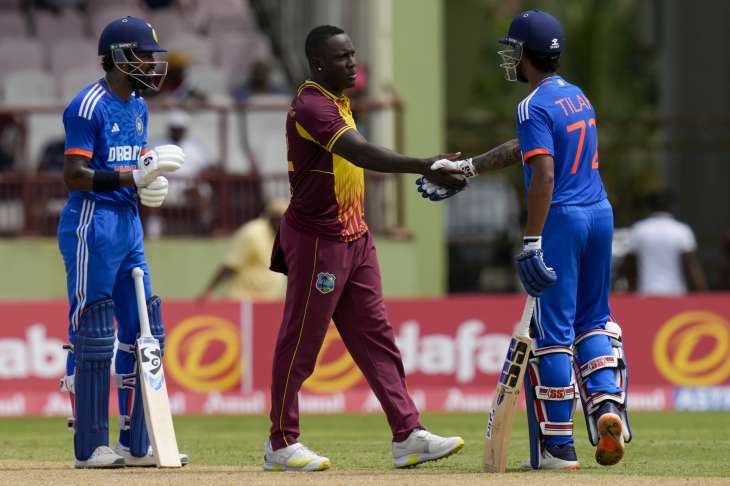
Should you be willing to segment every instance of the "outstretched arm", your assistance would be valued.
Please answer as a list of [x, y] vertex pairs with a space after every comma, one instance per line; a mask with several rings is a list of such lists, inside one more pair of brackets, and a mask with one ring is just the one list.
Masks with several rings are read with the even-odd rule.
[[459, 177], [444, 169], [431, 170], [432, 162], [440, 158], [449, 157], [445, 154], [427, 159], [416, 158], [403, 155], [378, 145], [369, 142], [359, 133], [355, 130], [348, 130], [339, 137], [332, 148], [332, 152], [348, 160], [358, 166], [368, 170], [387, 173], [407, 173], [420, 174], [442, 186], [451, 189], [461, 189], [464, 185], [463, 178]]
[[492, 149], [487, 152], [472, 158], [472, 163], [477, 174], [501, 169], [512, 165], [521, 162], [521, 156], [520, 147], [517, 139], [512, 139]]
[[[442, 168], [454, 173], [460, 173], [469, 179], [485, 172], [501, 169], [512, 165], [516, 163], [521, 162], [522, 158], [519, 144], [517, 139], [512, 139], [484, 153], [475, 157], [462, 160], [439, 160], [432, 168]], [[420, 178], [417, 182], [418, 190], [422, 196], [433, 201], [439, 201], [451, 197], [460, 191], [451, 188], [439, 187], [439, 184], [433, 184]]]

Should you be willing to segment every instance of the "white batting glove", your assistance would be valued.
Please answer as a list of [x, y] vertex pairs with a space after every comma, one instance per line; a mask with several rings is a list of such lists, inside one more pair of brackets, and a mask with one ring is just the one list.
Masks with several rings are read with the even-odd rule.
[[185, 155], [182, 149], [178, 146], [169, 144], [158, 146], [141, 156], [138, 162], [139, 169], [133, 171], [133, 176], [135, 184], [138, 188], [142, 188], [148, 185], [163, 173], [174, 172], [180, 169], [184, 163], [185, 159]]
[[446, 159], [439, 159], [432, 163], [430, 169], [434, 171], [444, 168], [455, 173], [458, 172], [468, 178], [475, 177], [477, 173], [472, 162], [472, 158], [454, 161]]
[[138, 191], [141, 204], [150, 207], [160, 207], [162, 204], [168, 192], [168, 180], [163, 176], [159, 176], [145, 187], [139, 189]]

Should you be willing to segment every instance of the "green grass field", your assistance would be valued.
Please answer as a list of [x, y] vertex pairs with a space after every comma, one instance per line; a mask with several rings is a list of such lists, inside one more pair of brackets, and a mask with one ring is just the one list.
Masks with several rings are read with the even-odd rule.
[[[635, 438], [628, 448], [624, 460], [618, 465], [610, 468], [598, 466], [593, 459], [593, 452], [586, 438], [582, 416], [576, 416], [577, 449], [583, 470], [560, 475], [599, 475], [664, 476], [670, 484], [672, 478], [730, 478], [730, 436], [730, 413], [636, 413], [631, 416]], [[336, 478], [339, 470], [363, 479], [364, 483], [377, 484], [364, 479], [393, 473], [388, 428], [382, 415], [341, 415], [337, 416], [304, 416], [302, 422], [302, 441], [311, 448], [331, 458], [333, 469], [323, 474]], [[192, 465], [185, 470], [235, 471], [237, 467], [254, 475], [260, 469], [263, 444], [267, 435], [268, 421], [264, 416], [218, 417], [177, 417], [175, 421], [180, 448], [190, 455]], [[24, 467], [32, 470], [35, 464], [57, 463], [59, 470], [68, 470], [72, 460], [72, 434], [65, 429], [65, 421], [61, 418], [0, 418], [0, 484], [3, 480], [3, 467], [21, 474]], [[464, 450], [456, 456], [412, 470], [398, 471], [398, 475], [415, 475], [432, 473], [465, 474], [471, 477], [485, 478], [480, 472], [485, 416], [472, 414], [426, 414], [422, 420], [434, 433], [462, 435], [467, 443]], [[510, 468], [515, 470], [528, 455], [525, 419], [517, 416], [510, 454]], [[116, 439], [116, 429], [112, 427], [112, 445]], [[531, 473], [534, 480], [546, 473]], [[275, 473], [267, 473], [269, 482]], [[355, 484], [349, 481], [341, 484]]]

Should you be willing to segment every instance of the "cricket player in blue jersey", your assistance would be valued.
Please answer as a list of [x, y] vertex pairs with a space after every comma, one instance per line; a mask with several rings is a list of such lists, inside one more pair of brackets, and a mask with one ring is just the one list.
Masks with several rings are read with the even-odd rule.
[[[69, 422], [74, 432], [75, 468], [101, 468], [155, 465], [145, 424], [142, 396], [137, 381], [134, 345], [140, 329], [132, 273], [134, 267], [142, 267], [152, 333], [163, 348], [164, 334], [159, 298], [151, 296], [148, 268], [145, 259], [138, 201], [147, 206], [159, 207], [166, 197], [168, 184], [162, 173], [177, 171], [185, 161], [183, 151], [173, 144], [147, 149], [148, 115], [146, 104], [139, 93], [142, 88], [159, 89], [166, 74], [167, 63], [155, 60], [155, 53], [164, 52], [151, 25], [132, 16], [111, 21], [100, 35], [98, 52], [106, 75], [87, 86], [70, 102], [63, 115], [66, 136], [65, 147], [64, 181], [69, 192], [69, 199], [61, 214], [58, 230], [58, 242], [66, 270], [69, 305], [69, 337], [67, 369], [61, 386], [70, 392], [74, 416]], [[120, 436], [114, 451], [108, 447], [108, 416], [110, 385], [110, 367], [115, 341], [115, 317], [118, 324], [115, 366], [120, 412]]]
[[[499, 41], [508, 47], [500, 52], [507, 80], [529, 83], [532, 91], [518, 105], [516, 115], [517, 138], [477, 157], [458, 161], [439, 160], [431, 168], [449, 167], [468, 177], [523, 161], [528, 213], [522, 251], [515, 257], [518, 273], [526, 292], [537, 298], [533, 324], [533, 348], [525, 379], [531, 454], [529, 466], [535, 469], [579, 469], [573, 438], [573, 414], [575, 401], [580, 397], [584, 409], [590, 440], [596, 448], [596, 461], [604, 466], [620, 462], [631, 433], [626, 411], [627, 372], [620, 327], [611, 319], [609, 301], [613, 213], [599, 173], [596, 112], [585, 94], [556, 73], [564, 42], [562, 29], [557, 19], [543, 11], [531, 10], [519, 14], [512, 22], [507, 35]], [[441, 200], [456, 193], [419, 178], [417, 184], [422, 195], [433, 200]]]

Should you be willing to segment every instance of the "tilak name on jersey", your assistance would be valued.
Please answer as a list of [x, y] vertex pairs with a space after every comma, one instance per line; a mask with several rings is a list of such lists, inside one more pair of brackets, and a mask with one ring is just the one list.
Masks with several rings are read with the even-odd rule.
[[585, 109], [591, 109], [592, 105], [585, 96], [578, 94], [573, 97], [569, 96], [555, 100], [555, 104], [559, 105], [562, 109], [564, 115], [568, 116], [571, 114], [579, 113]]

